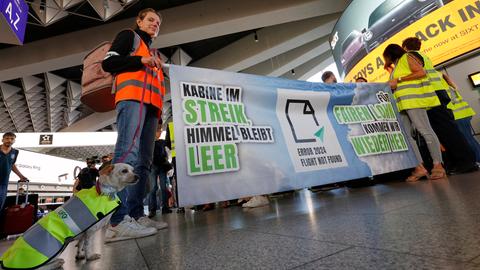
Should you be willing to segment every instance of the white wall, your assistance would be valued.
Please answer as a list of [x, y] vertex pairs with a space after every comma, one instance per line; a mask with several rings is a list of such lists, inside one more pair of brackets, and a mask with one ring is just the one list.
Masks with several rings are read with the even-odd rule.
[[472, 121], [472, 125], [476, 133], [480, 133], [480, 88], [474, 89], [467, 75], [475, 72], [480, 71], [480, 53], [476, 55], [465, 60], [460, 61], [446, 67], [446, 71], [448, 75], [452, 78], [457, 85], [460, 91], [460, 93], [463, 97], [476, 112], [477, 114], [473, 117]]

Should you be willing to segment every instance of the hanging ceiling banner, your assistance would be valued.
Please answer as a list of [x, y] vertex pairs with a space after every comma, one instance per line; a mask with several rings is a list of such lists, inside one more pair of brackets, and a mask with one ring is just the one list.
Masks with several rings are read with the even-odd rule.
[[324, 84], [204, 69], [170, 65], [170, 82], [172, 98], [179, 205], [195, 205], [326, 184], [371, 176], [414, 167], [417, 161], [411, 150], [398, 118], [395, 107], [390, 100], [391, 93], [387, 84]]
[[0, 0], [0, 43], [6, 43], [10, 44], [23, 45], [25, 32], [28, 16], [28, 12], [29, 8], [27, 4], [24, 0]]

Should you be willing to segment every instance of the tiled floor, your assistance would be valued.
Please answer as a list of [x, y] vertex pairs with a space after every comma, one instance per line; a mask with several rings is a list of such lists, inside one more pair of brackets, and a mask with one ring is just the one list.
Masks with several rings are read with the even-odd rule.
[[[312, 193], [306, 190], [272, 199], [269, 206], [253, 209], [234, 207], [206, 212], [188, 210], [185, 214], [171, 214], [160, 217], [169, 223], [169, 228], [151, 237], [101, 245], [101, 232], [94, 247], [102, 253], [102, 259], [92, 262], [74, 262], [74, 244], [70, 245], [62, 255], [66, 262], [64, 269], [253, 269], [480, 269], [480, 172], [453, 176], [446, 180], [411, 183], [393, 181], [370, 187], [351, 189], [343, 188], [325, 192]], [[0, 252], [4, 251], [11, 242], [0, 242]]]

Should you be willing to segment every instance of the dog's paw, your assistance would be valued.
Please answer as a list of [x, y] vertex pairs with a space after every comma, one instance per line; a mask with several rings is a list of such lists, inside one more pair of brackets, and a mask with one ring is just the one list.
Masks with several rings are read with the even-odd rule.
[[94, 253], [96, 254], [93, 254], [89, 256], [87, 256], [87, 261], [91, 261], [96, 260], [101, 258], [101, 254], [100, 254]]
[[76, 255], [75, 258], [77, 261], [80, 260], [81, 260], [85, 259], [85, 255], [81, 254], [83, 255]]

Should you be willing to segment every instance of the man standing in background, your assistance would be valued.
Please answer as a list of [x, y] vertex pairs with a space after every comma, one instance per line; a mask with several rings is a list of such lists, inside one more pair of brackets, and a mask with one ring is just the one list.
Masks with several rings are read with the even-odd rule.
[[2, 210], [7, 194], [9, 177], [12, 170], [20, 179], [19, 181], [28, 181], [26, 177], [21, 173], [15, 165], [16, 160], [18, 156], [19, 151], [11, 147], [15, 143], [16, 135], [12, 132], [8, 132], [3, 134], [2, 141], [2, 145], [0, 145], [0, 211]]

